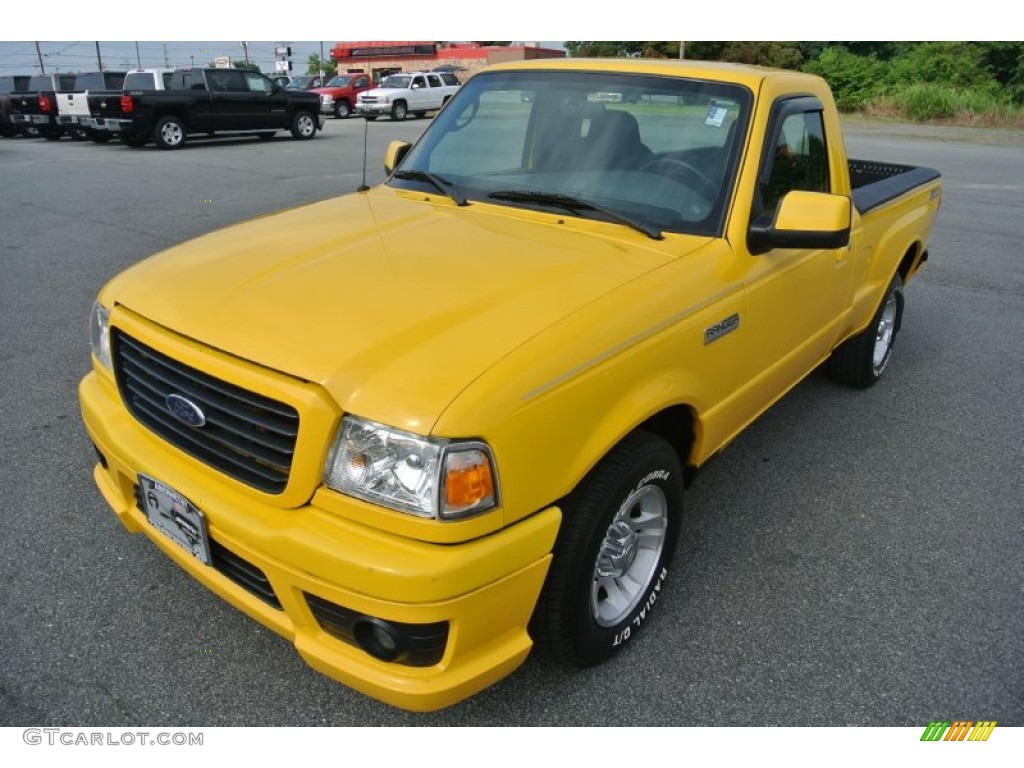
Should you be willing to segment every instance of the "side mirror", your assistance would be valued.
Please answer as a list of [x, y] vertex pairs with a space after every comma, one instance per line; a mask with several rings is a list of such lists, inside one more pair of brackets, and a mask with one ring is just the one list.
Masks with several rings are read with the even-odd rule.
[[384, 166], [385, 173], [388, 177], [405, 157], [412, 145], [408, 142], [395, 140], [389, 143], [385, 153]]
[[748, 231], [747, 243], [750, 254], [757, 255], [778, 248], [815, 249], [838, 249], [849, 244], [852, 210], [850, 197], [825, 193], [802, 191], [791, 191], [785, 195], [778, 205], [774, 217], [770, 222], [764, 217], [752, 223]]

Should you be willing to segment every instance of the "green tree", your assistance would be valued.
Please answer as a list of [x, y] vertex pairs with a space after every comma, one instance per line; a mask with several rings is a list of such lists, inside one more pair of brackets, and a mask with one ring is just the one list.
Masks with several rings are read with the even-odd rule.
[[261, 72], [261, 68], [255, 62], [247, 61], [236, 61], [231, 64], [236, 69]]
[[799, 67], [805, 58], [798, 43], [766, 41], [742, 41], [734, 42], [712, 41], [695, 41], [686, 43], [686, 57], [699, 60], [720, 61], [758, 65], [778, 68], [795, 69]]
[[895, 86], [917, 83], [932, 83], [956, 87], [976, 87], [991, 91], [998, 90], [998, 85], [985, 63], [983, 50], [977, 44], [962, 42], [922, 42], [911, 47], [893, 58], [889, 63], [886, 72], [888, 82]]
[[855, 55], [840, 43], [823, 50], [819, 56], [802, 67], [804, 71], [821, 76], [829, 83], [838, 108], [844, 111], [862, 110], [881, 91], [887, 65], [872, 56]]
[[326, 58], [322, 63], [318, 53], [314, 52], [309, 54], [307, 62], [307, 66], [306, 75], [318, 75], [322, 67], [325, 76], [330, 77], [336, 73], [337, 66], [333, 59]]

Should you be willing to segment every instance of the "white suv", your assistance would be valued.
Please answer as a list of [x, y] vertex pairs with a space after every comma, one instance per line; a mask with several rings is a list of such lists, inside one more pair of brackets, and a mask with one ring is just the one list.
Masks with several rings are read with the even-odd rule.
[[386, 113], [394, 120], [404, 120], [410, 112], [417, 117], [423, 117], [427, 112], [440, 109], [460, 87], [458, 80], [451, 73], [430, 72], [395, 73], [383, 79], [378, 87], [359, 94], [357, 98], [356, 111], [370, 121]]

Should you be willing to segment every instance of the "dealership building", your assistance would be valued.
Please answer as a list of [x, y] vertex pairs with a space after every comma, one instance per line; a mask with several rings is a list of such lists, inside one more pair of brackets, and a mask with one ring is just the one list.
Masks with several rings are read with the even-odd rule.
[[369, 41], [365, 42], [337, 42], [331, 50], [331, 56], [337, 65], [337, 73], [367, 72], [371, 74], [375, 82], [392, 73], [431, 70], [453, 72], [462, 81], [490, 64], [548, 58], [565, 58], [566, 50], [543, 48], [534, 43], [505, 46], [487, 46], [471, 42], [407, 41]]

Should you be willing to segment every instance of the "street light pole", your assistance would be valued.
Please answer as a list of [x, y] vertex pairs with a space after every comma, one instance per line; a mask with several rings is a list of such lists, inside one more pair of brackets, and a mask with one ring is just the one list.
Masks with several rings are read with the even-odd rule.
[[38, 40], [37, 42], [36, 40], [35, 45], [39, 62], [40, 69], [42, 74], [46, 72], [40, 47]]
[[244, 55], [246, 63], [248, 64], [249, 59], [248, 54], [247, 41], [242, 41], [241, 44], [243, 48], [244, 52]]
[[135, 44], [137, 56], [137, 60], [138, 68], [141, 69], [141, 57], [139, 49], [138, 41], [135, 41]]
[[102, 58], [101, 58], [99, 42], [95, 41], [96, 50], [98, 62], [98, 67], [101, 72], [103, 69]]

